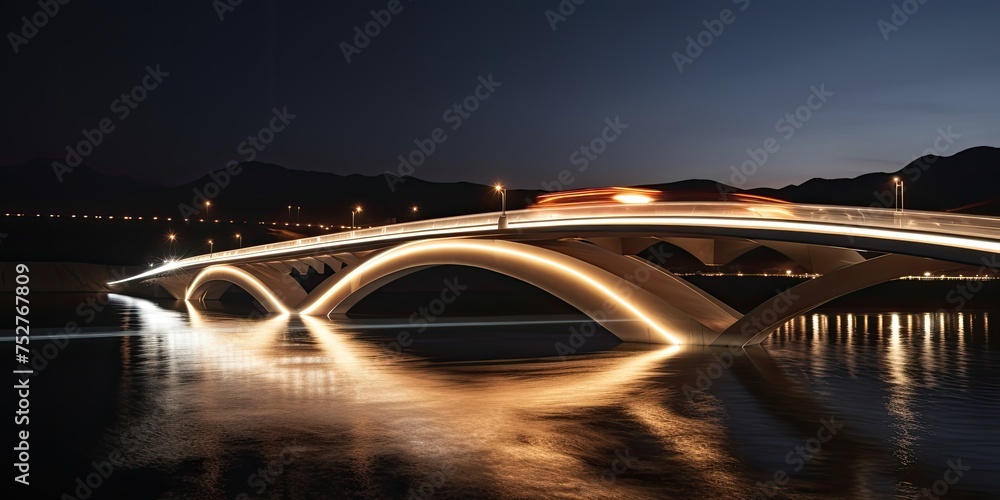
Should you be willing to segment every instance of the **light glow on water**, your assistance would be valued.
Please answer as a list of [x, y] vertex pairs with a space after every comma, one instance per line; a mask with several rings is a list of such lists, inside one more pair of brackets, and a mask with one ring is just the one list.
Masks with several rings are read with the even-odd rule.
[[[852, 313], [816, 311], [789, 322], [757, 347], [744, 349], [627, 344], [559, 358], [553, 345], [566, 341], [573, 323], [563, 319], [493, 323], [474, 319], [413, 335], [413, 344], [391, 348], [399, 338], [392, 325], [361, 329], [315, 317], [248, 317], [204, 311], [189, 303], [177, 311], [140, 299], [111, 295], [111, 310], [130, 331], [105, 330], [72, 337], [43, 375], [50, 381], [44, 394], [54, 409], [71, 411], [73, 394], [82, 393], [113, 411], [114, 419], [67, 430], [51, 430], [64, 449], [65, 466], [84, 468], [113, 449], [128, 448], [127, 462], [111, 476], [116, 491], [147, 492], [155, 475], [177, 496], [224, 497], [258, 493], [247, 485], [248, 474], [286, 452], [296, 457], [267, 488], [264, 496], [400, 497], [425, 484], [439, 497], [749, 497], [779, 470], [788, 473], [782, 495], [852, 497], [914, 496], [940, 476], [947, 460], [960, 457], [974, 468], [949, 490], [957, 497], [1000, 491], [1000, 436], [991, 431], [1000, 410], [1000, 347], [988, 343], [988, 314], [979, 312]], [[845, 427], [797, 472], [785, 456], [817, 435], [821, 420], [833, 417]], [[434, 356], [454, 345], [483, 346], [484, 357]], [[121, 372], [111, 385], [96, 375], [102, 365]], [[92, 371], [60, 371], [79, 362], [91, 363]], [[81, 435], [99, 435], [97, 447]]]

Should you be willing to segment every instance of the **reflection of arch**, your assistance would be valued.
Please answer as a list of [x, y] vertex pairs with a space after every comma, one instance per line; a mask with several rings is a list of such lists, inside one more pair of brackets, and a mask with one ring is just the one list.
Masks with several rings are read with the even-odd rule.
[[200, 301], [221, 294], [228, 286], [219, 282], [225, 282], [236, 285], [248, 292], [270, 313], [289, 314], [289, 311], [266, 285], [257, 278], [244, 270], [232, 266], [222, 265], [216, 265], [205, 268], [198, 273], [188, 286], [185, 293], [185, 300], [189, 301], [193, 299]]
[[600, 268], [559, 252], [526, 244], [502, 240], [441, 239], [403, 244], [368, 258], [342, 277], [324, 282], [300, 306], [301, 313], [308, 315], [344, 314], [360, 300], [387, 282], [424, 267], [439, 265], [462, 265], [486, 269], [524, 281], [550, 293], [585, 313], [624, 341], [663, 343], [707, 343], [718, 334], [651, 293]]

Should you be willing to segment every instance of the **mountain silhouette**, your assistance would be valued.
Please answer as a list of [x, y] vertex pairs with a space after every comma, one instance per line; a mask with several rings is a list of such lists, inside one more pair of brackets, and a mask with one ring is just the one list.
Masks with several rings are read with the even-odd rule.
[[[500, 199], [490, 186], [465, 182], [447, 183], [431, 182], [412, 177], [392, 178], [295, 170], [272, 164], [254, 162], [241, 164], [235, 174], [222, 169], [181, 185], [165, 187], [145, 183], [123, 176], [106, 175], [83, 164], [57, 178], [48, 159], [38, 159], [4, 167], [0, 171], [4, 178], [1, 207], [4, 212], [49, 213], [99, 213], [103, 215], [181, 217], [192, 215], [203, 218], [204, 200], [211, 199], [210, 217], [254, 221], [286, 221], [290, 215], [292, 220], [349, 225], [353, 206], [362, 205], [359, 223], [364, 225], [413, 219], [412, 206], [419, 207], [416, 217], [422, 219], [500, 210]], [[691, 180], [645, 186], [663, 190], [666, 199], [680, 201], [734, 199], [731, 195], [740, 193], [771, 197], [797, 203], [894, 207], [892, 178], [899, 177], [905, 184], [905, 208], [912, 209], [1000, 215], [1000, 196], [995, 186], [1000, 185], [1000, 148], [983, 147], [970, 148], [951, 156], [922, 156], [895, 172], [872, 173], [849, 179], [812, 179], [801, 184], [777, 188], [738, 189], [711, 180]], [[529, 205], [542, 190], [508, 190], [507, 209], [518, 209]]]
[[905, 207], [912, 209], [1000, 215], [1000, 194], [996, 186], [1000, 185], [1000, 148], [982, 146], [968, 149], [947, 157], [928, 155], [917, 158], [896, 172], [867, 174], [851, 179], [812, 179], [802, 184], [789, 186], [779, 189], [754, 189], [749, 192], [760, 195], [771, 196], [798, 203], [834, 204], [838, 205], [894, 207], [893, 188], [893, 178], [898, 177], [904, 184], [905, 193], [904, 197]]

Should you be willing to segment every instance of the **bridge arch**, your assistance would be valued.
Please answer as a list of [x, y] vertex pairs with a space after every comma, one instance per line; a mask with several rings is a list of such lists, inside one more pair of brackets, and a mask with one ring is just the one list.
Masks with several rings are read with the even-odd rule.
[[954, 263], [896, 254], [886, 254], [863, 262], [838, 269], [832, 272], [799, 284], [765, 301], [743, 316], [728, 328], [714, 341], [712, 345], [737, 345], [741, 346], [758, 344], [788, 321], [847, 294], [909, 275], [918, 275], [926, 271], [937, 271], [955, 267]]
[[290, 311], [267, 285], [250, 273], [237, 267], [228, 265], [214, 265], [202, 269], [192, 280], [185, 290], [184, 300], [189, 301], [193, 300], [202, 301], [209, 295], [219, 295], [230, 285], [236, 285], [249, 293], [270, 313], [288, 315]]
[[550, 249], [506, 240], [466, 239], [453, 238], [409, 243], [392, 248], [371, 256], [340, 277], [335, 276], [315, 289], [299, 306], [300, 314], [326, 316], [345, 313], [356, 303], [383, 285], [401, 276], [430, 266], [443, 265], [462, 265], [490, 270], [536, 286], [575, 307], [624, 341], [673, 344], [705, 344], [719, 335], [682, 311], [646, 290], [605, 270], [576, 258]]

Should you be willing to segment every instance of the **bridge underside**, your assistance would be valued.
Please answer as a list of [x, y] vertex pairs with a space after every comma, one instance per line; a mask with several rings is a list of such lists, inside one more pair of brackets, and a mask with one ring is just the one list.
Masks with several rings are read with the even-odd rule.
[[[790, 320], [843, 295], [900, 277], [961, 267], [951, 262], [888, 253], [867, 260], [856, 250], [799, 243], [719, 237], [676, 236], [664, 237], [601, 237], [520, 241], [501, 239], [452, 238], [408, 243], [386, 249], [361, 253], [333, 253], [276, 261], [209, 266], [190, 274], [179, 274], [154, 280], [178, 300], [199, 301], [218, 299], [231, 285], [244, 289], [270, 313], [327, 316], [343, 316], [358, 302], [387, 283], [430, 266], [461, 265], [490, 270], [533, 285], [569, 303], [624, 341], [656, 343], [739, 346], [757, 344]], [[744, 315], [703, 290], [663, 268], [636, 255], [663, 241], [683, 250], [706, 265], [724, 265], [755, 248], [766, 247], [783, 254], [816, 277], [788, 289]], [[327, 275], [321, 282], [309, 291], [292, 275]]]

